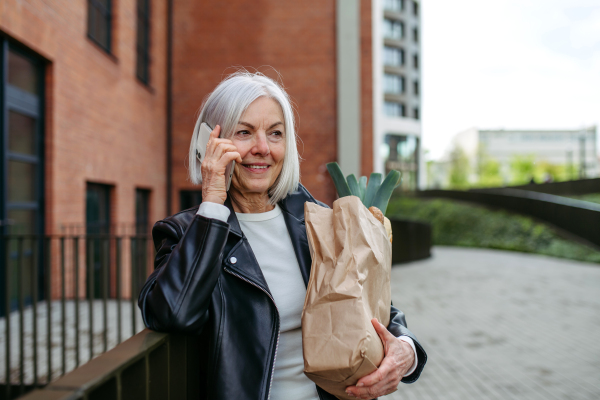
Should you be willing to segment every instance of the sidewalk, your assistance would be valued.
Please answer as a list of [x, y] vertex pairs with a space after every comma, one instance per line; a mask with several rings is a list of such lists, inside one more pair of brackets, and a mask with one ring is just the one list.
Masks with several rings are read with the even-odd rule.
[[392, 297], [394, 304], [406, 313], [408, 326], [416, 335], [428, 353], [428, 362], [419, 381], [411, 385], [401, 384], [399, 390], [386, 398], [391, 400], [410, 399], [428, 400], [433, 399], [525, 399], [529, 400], [556, 399], [600, 399], [600, 265], [513, 252], [452, 247], [435, 247], [432, 259], [397, 266], [392, 269]]

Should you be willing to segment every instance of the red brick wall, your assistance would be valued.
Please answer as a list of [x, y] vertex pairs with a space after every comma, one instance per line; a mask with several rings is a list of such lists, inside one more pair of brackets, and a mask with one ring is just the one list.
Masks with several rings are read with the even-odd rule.
[[47, 231], [55, 231], [60, 224], [80, 224], [85, 222], [85, 190], [87, 181], [114, 185], [113, 203], [114, 223], [132, 223], [135, 218], [135, 188], [140, 187], [152, 189], [152, 206], [150, 220], [156, 220], [165, 216], [166, 180], [166, 1], [152, 0], [151, 63], [151, 82], [149, 87], [139, 82], [135, 76], [136, 0], [113, 0], [113, 18], [112, 55], [107, 54], [87, 37], [87, 0], [1, 0], [0, 5], [0, 30], [48, 60], [46, 75], [45, 143], [46, 221]]
[[227, 72], [233, 72], [232, 66], [255, 67], [268, 75], [273, 76], [268, 66], [275, 68], [280, 73], [286, 89], [295, 102], [298, 115], [299, 151], [304, 160], [301, 164], [301, 182], [319, 199], [331, 204], [335, 197], [335, 190], [325, 168], [325, 163], [336, 160], [336, 82], [335, 1], [312, 0], [300, 1], [259, 0], [255, 1], [232, 0], [224, 2], [175, 1], [174, 15], [173, 82], [173, 212], [179, 208], [179, 190], [195, 188], [187, 178], [186, 160], [196, 115], [204, 97], [213, 89]]

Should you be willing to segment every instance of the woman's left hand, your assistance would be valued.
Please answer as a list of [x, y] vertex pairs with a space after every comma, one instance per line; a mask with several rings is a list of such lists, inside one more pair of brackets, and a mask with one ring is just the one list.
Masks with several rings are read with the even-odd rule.
[[407, 342], [400, 340], [389, 332], [385, 326], [380, 323], [377, 319], [372, 319], [371, 321], [376, 331], [380, 337], [384, 346], [384, 358], [376, 371], [359, 379], [356, 385], [347, 387], [346, 392], [351, 396], [363, 399], [370, 399], [389, 394], [397, 390], [397, 386], [404, 375], [412, 366], [415, 360], [413, 349]]

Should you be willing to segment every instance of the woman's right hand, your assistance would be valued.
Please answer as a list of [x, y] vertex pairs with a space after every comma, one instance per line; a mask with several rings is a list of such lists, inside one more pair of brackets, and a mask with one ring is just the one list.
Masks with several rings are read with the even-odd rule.
[[242, 162], [241, 157], [232, 141], [228, 139], [219, 138], [221, 127], [217, 124], [210, 135], [206, 150], [205, 157], [201, 165], [202, 183], [202, 201], [214, 202], [223, 205], [227, 197], [225, 171], [228, 164], [233, 161]]

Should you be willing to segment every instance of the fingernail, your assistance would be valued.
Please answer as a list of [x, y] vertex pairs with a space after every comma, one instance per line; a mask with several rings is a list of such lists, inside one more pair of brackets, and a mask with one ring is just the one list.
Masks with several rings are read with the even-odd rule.
[[358, 387], [363, 387], [364, 385], [365, 384], [361, 382], [356, 385]]
[[353, 397], [355, 397], [352, 392], [348, 392], [350, 391], [346, 392], [348, 396]]

